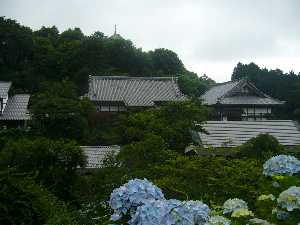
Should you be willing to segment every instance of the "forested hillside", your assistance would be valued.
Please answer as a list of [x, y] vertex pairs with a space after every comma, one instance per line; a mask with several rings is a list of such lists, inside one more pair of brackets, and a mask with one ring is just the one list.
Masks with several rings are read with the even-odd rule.
[[34, 31], [28, 27], [23, 26], [13, 20], [0, 17], [0, 80], [8, 81], [12, 81], [16, 90], [20, 90], [31, 93], [40, 91], [43, 81], [59, 81], [67, 79], [75, 83], [79, 87], [81, 95], [86, 92], [88, 79], [88, 75], [119, 75], [142, 76], [174, 76], [179, 77], [179, 82], [184, 92], [191, 95], [199, 95], [204, 92], [213, 81], [205, 76], [198, 78], [197, 74], [191, 72], [186, 69], [176, 53], [166, 49], [156, 49], [152, 51], [146, 52], [139, 48], [135, 47], [134, 43], [118, 35], [108, 37], [99, 30], [87, 37], [79, 28], [69, 29], [60, 33], [55, 26], [49, 27], [42, 27], [41, 29]]
[[[190, 131], [205, 132], [201, 126], [202, 122], [209, 120], [212, 110], [202, 104], [198, 97], [214, 83], [210, 78], [188, 71], [175, 53], [166, 49], [158, 49], [147, 52], [135, 47], [133, 43], [117, 35], [109, 37], [98, 31], [89, 36], [84, 35], [79, 28], [69, 29], [60, 33], [56, 27], [43, 27], [36, 31], [0, 16], [0, 81], [13, 81], [13, 92], [31, 93], [31, 114], [30, 129], [0, 129], [0, 224], [11, 225], [100, 225], [119, 224], [142, 225], [243, 225], [247, 224], [282, 225], [298, 224], [300, 220], [300, 174], [299, 147], [286, 148], [279, 143], [277, 139], [267, 134], [261, 134], [240, 146], [233, 148], [209, 148], [205, 149], [201, 146], [194, 147], [195, 151], [185, 152], [186, 147], [195, 145]], [[81, 97], [87, 90], [88, 76], [92, 75], [176, 76], [182, 91], [191, 97], [185, 101], [171, 102], [142, 110], [113, 113], [97, 113], [95, 105], [89, 99]], [[286, 116], [297, 115], [298, 101], [300, 97], [299, 76], [260, 68], [253, 63], [248, 65], [238, 64], [232, 75], [233, 80], [247, 77], [265, 92], [287, 102]], [[120, 154], [107, 154], [99, 168], [87, 168], [87, 155], [81, 146], [95, 146], [121, 145]], [[288, 152], [296, 157], [287, 156], [273, 157]]]

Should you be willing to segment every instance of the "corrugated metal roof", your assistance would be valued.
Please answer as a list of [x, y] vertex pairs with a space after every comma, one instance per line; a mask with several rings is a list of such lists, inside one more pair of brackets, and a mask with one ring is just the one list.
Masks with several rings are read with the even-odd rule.
[[81, 146], [82, 150], [83, 148], [84, 153], [87, 157], [87, 163], [85, 168], [89, 169], [94, 168], [101, 168], [103, 165], [103, 161], [106, 157], [107, 156], [111, 154], [116, 155], [120, 152], [120, 146], [114, 145], [112, 146]]
[[0, 81], [0, 98], [3, 98], [7, 96], [12, 83], [10, 82], [6, 82]]
[[[246, 80], [240, 80], [238, 81], [226, 82], [226, 83], [215, 86], [208, 90], [205, 94], [201, 96], [204, 104], [211, 105], [217, 104], [230, 105], [279, 105], [284, 103], [265, 94], [259, 90], [250, 82]], [[255, 95], [242, 95], [237, 94], [240, 92], [241, 87], [245, 86], [246, 84], [252, 91], [256, 93]]]
[[291, 146], [300, 145], [300, 132], [298, 128], [298, 124], [296, 122], [289, 120], [269, 120], [265, 121], [208, 121], [202, 125], [204, 129], [208, 132], [208, 134], [198, 133], [201, 141], [204, 147], [233, 147], [241, 145], [250, 139], [259, 135], [260, 134], [269, 134], [275, 137], [279, 142], [281, 144], [285, 146]]
[[30, 95], [26, 94], [20, 94], [9, 97], [8, 101], [2, 115], [0, 116], [0, 120], [29, 120], [30, 118], [30, 116], [28, 110], [28, 102], [29, 104]]
[[184, 100], [185, 98], [182, 93], [181, 93], [177, 84], [175, 78], [153, 77], [131, 77], [109, 76], [91, 76], [90, 79], [89, 91], [88, 96], [93, 101], [114, 101], [123, 102], [127, 106], [153, 106], [156, 102], [173, 101]]

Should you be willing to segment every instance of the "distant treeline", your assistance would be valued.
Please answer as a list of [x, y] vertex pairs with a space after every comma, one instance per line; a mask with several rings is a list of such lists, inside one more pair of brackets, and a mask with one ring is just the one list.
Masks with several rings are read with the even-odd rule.
[[153, 51], [146, 52], [139, 48], [136, 48], [132, 42], [123, 38], [119, 35], [115, 35], [111, 37], [105, 36], [102, 32], [98, 31], [89, 36], [84, 35], [80, 28], [69, 29], [60, 33], [55, 26], [49, 27], [43, 27], [36, 31], [21, 25], [14, 20], [0, 17], [0, 80], [13, 81], [15, 90], [19, 91], [32, 93], [40, 91], [43, 81], [59, 81], [67, 79], [75, 83], [78, 87], [81, 95], [86, 92], [88, 79], [88, 75], [119, 75], [142, 76], [177, 76], [182, 89], [186, 94], [197, 96], [204, 92], [213, 81], [205, 76], [198, 78], [197, 74], [189, 71], [185, 68], [182, 62], [173, 51], [165, 49], [156, 49]]

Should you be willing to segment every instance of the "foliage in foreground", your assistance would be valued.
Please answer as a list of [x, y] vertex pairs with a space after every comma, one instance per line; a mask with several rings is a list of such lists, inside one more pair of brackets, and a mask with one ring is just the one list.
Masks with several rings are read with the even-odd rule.
[[0, 173], [0, 224], [4, 224], [8, 225], [19, 224], [34, 225], [38, 224], [65, 225], [75, 224], [75, 222], [67, 208], [66, 205], [51, 194], [43, 187], [36, 184], [32, 178], [23, 173], [17, 173], [12, 170], [2, 170]]
[[[114, 190], [111, 195], [110, 202], [110, 207], [114, 210], [114, 214], [111, 216], [111, 220], [133, 225], [203, 225], [214, 225], [213, 221], [220, 225], [232, 224], [239, 225], [248, 223], [266, 225], [272, 225], [267, 220], [279, 224], [295, 224], [299, 222], [300, 218], [300, 187], [290, 186], [287, 190], [282, 190], [277, 199], [272, 193], [261, 195], [256, 201], [264, 202], [269, 201], [269, 203], [263, 204], [256, 204], [257, 208], [252, 211], [248, 208], [248, 204], [241, 199], [236, 198], [227, 200], [221, 208], [222, 214], [218, 209], [211, 212], [208, 206], [199, 201], [185, 201], [181, 202], [177, 200], [166, 200], [160, 189], [147, 180], [134, 179], [122, 186]], [[268, 161], [278, 160], [281, 165], [274, 164], [266, 162], [264, 165], [264, 174], [272, 177], [276, 175], [285, 175], [287, 170], [292, 170], [290, 174], [296, 174], [300, 172], [299, 168], [300, 160], [296, 159], [288, 161], [289, 157], [284, 155], [280, 158], [273, 158]], [[255, 218], [256, 210], [262, 218]], [[282, 189], [280, 182], [274, 188]], [[274, 173], [265, 173], [265, 171], [277, 171]], [[299, 177], [295, 182], [299, 184]], [[220, 213], [224, 216], [222, 219]], [[216, 220], [216, 215], [219, 216]], [[264, 214], [261, 213], [263, 209]]]
[[36, 138], [32, 140], [24, 138], [14, 141], [12, 140], [8, 142], [0, 153], [0, 167], [2, 171], [8, 168], [15, 168], [17, 171], [32, 174], [37, 182], [43, 184], [51, 192], [63, 199], [70, 199], [72, 190], [71, 187], [74, 183], [78, 175], [76, 172], [78, 166], [83, 166], [85, 163], [85, 157], [80, 147], [73, 141], [54, 141], [44, 138]]

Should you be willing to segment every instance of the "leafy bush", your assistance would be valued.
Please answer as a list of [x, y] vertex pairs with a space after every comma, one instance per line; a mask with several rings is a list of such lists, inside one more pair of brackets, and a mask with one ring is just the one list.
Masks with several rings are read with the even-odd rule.
[[123, 143], [126, 144], [139, 141], [144, 140], [147, 135], [152, 134], [159, 136], [163, 139], [168, 149], [175, 150], [183, 153], [186, 146], [193, 141], [191, 140], [190, 129], [194, 129], [201, 130], [201, 127], [195, 126], [195, 120], [199, 123], [207, 118], [209, 111], [206, 107], [199, 105], [201, 104], [188, 101], [184, 102], [171, 102], [157, 108], [151, 109], [141, 112], [130, 114], [121, 121], [120, 134], [123, 138]]
[[[165, 200], [164, 196], [159, 188], [150, 183], [146, 180], [143, 181], [135, 179], [130, 181], [126, 184], [116, 189], [112, 192], [110, 206], [118, 216], [113, 215], [111, 219], [118, 222], [127, 223], [131, 225], [159, 225], [163, 224], [170, 225], [230, 225], [230, 224], [237, 225], [252, 224], [271, 225], [275, 224], [286, 225], [295, 224], [299, 223], [300, 217], [300, 187], [295, 186], [291, 186], [286, 190], [282, 191], [277, 198], [272, 194], [263, 194], [258, 197], [256, 207], [252, 204], [253, 211], [248, 208], [248, 204], [243, 200], [236, 198], [226, 200], [222, 207], [216, 207], [210, 200], [213, 210], [211, 211], [208, 206], [199, 201], [191, 201]], [[273, 175], [265, 174], [272, 177], [280, 181], [286, 179]], [[277, 164], [270, 164], [271, 170], [277, 169]], [[271, 184], [276, 188], [281, 189], [281, 184], [275, 185]], [[300, 182], [299, 178], [296, 177], [296, 183]], [[270, 177], [266, 179], [271, 182]], [[258, 214], [260, 218], [254, 217]], [[283, 158], [278, 158], [279, 162]], [[208, 193], [209, 188], [205, 189]]]
[[75, 224], [70, 213], [65, 204], [59, 201], [44, 188], [34, 183], [34, 180], [25, 174], [16, 173], [11, 170], [4, 170], [0, 172], [0, 224], [11, 225], [15, 224], [38, 225], [36, 224], [66, 225]]
[[146, 168], [155, 164], [160, 164], [176, 155], [171, 151], [166, 149], [166, 144], [163, 139], [159, 136], [153, 135], [151, 134], [146, 136], [143, 140], [138, 142], [134, 142], [128, 145], [124, 146], [118, 156], [119, 159], [124, 166], [130, 168], [140, 168], [138, 169]]
[[256, 137], [251, 139], [241, 146], [239, 147], [240, 151], [240, 155], [244, 157], [249, 157], [261, 160], [263, 160], [267, 159], [273, 155], [279, 154], [284, 151], [283, 150], [283, 146], [280, 145], [277, 139], [272, 136], [268, 134], [260, 134]]
[[161, 165], [154, 167], [149, 174], [162, 189], [166, 196], [170, 198], [183, 199], [189, 198], [194, 199], [201, 199], [206, 202], [211, 202], [219, 205], [229, 198], [241, 198], [247, 201], [250, 205], [254, 205], [254, 203], [258, 194], [260, 184], [264, 178], [262, 174], [262, 164], [255, 160], [251, 159], [244, 160], [240, 159], [231, 159], [231, 160], [221, 157], [188, 157], [180, 156], [175, 159], [172, 159]]
[[85, 162], [85, 158], [81, 149], [75, 142], [69, 141], [54, 141], [44, 138], [38, 138], [31, 140], [25, 138], [15, 141], [8, 142], [0, 154], [0, 168], [4, 169], [13, 167], [22, 172], [32, 173], [35, 177], [36, 181], [40, 182], [52, 192], [58, 196], [65, 199], [70, 198], [71, 192], [71, 186], [75, 181], [77, 176], [76, 172], [77, 166], [83, 166]]

